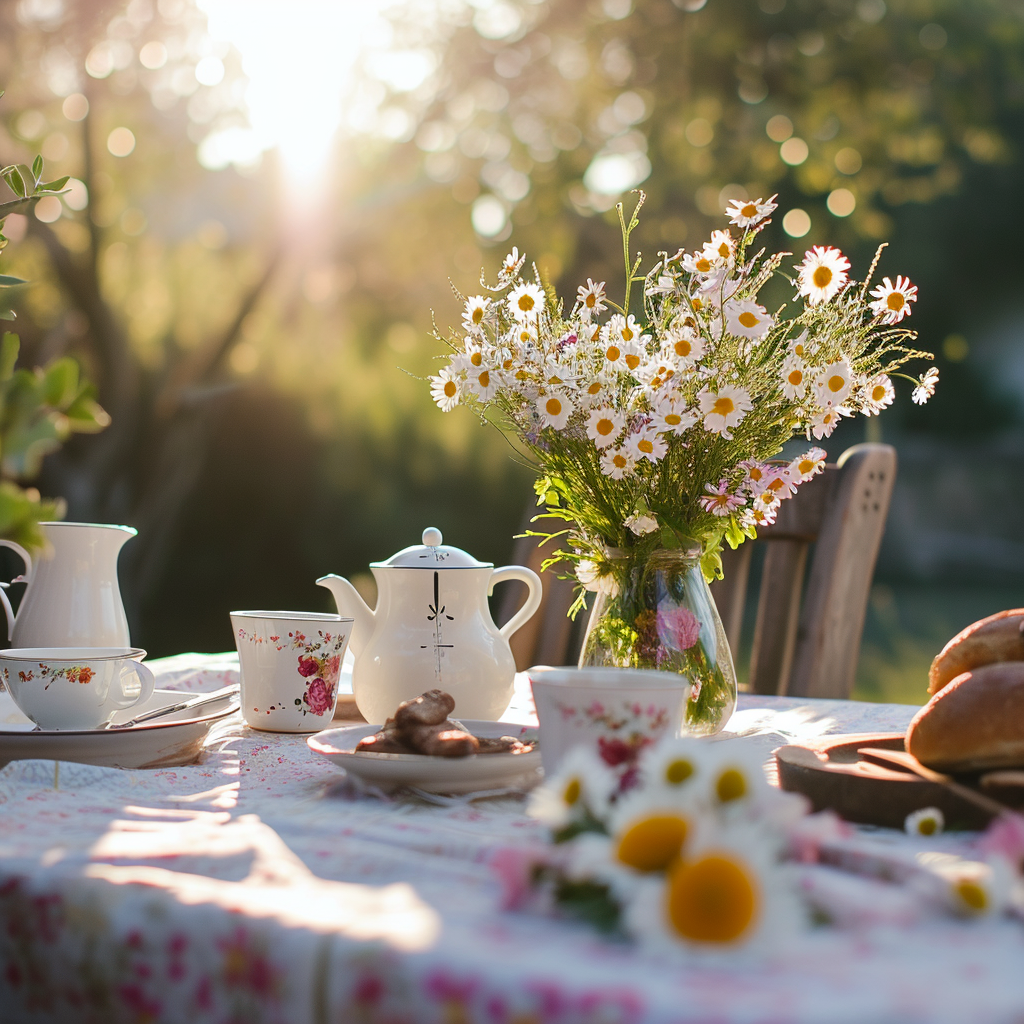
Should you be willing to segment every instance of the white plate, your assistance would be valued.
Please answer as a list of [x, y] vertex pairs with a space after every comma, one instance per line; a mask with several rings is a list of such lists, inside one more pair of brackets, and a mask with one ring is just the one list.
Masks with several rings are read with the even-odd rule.
[[[237, 696], [230, 696], [197, 709], [170, 713], [165, 717], [124, 730], [74, 730], [48, 731], [38, 730], [16, 706], [7, 692], [0, 692], [0, 767], [12, 760], [31, 759], [55, 760], [121, 768], [152, 768], [186, 764], [195, 760], [211, 727], [218, 721], [237, 710]], [[150, 699], [116, 714], [113, 723], [125, 722], [144, 712], [176, 703], [194, 694], [156, 688]]]
[[[384, 790], [389, 790], [402, 785], [410, 785], [428, 792], [457, 794], [508, 788], [528, 788], [540, 781], [540, 752], [538, 746], [529, 752], [518, 754], [508, 753], [473, 755], [461, 758], [445, 758], [414, 754], [355, 752], [355, 746], [362, 739], [379, 731], [382, 726], [365, 724], [326, 730], [308, 738], [307, 743], [311, 749], [363, 781]], [[459, 719], [471, 733], [486, 739], [510, 735], [526, 741], [537, 740], [538, 732], [536, 728], [501, 722]]]

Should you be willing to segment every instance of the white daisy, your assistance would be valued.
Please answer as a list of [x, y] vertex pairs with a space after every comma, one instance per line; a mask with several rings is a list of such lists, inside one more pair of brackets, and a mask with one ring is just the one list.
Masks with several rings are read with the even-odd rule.
[[596, 283], [588, 278], [586, 286], [581, 285], [578, 289], [578, 301], [580, 305], [580, 315], [585, 322], [589, 323], [593, 317], [604, 311], [607, 307], [604, 301], [605, 297], [605, 282]]
[[776, 521], [778, 504], [767, 507], [757, 501], [753, 506], [743, 509], [740, 514], [740, 519], [743, 524], [756, 528], [769, 526]]
[[831, 405], [840, 406], [849, 395], [852, 389], [852, 373], [849, 363], [843, 358], [825, 366], [814, 380], [814, 387], [818, 404], [823, 408]]
[[849, 261], [837, 248], [814, 246], [812, 250], [806, 251], [803, 262], [797, 266], [799, 287], [798, 294], [806, 296], [810, 305], [826, 302], [835, 296], [848, 280]]
[[468, 371], [481, 368], [484, 364], [485, 358], [483, 346], [478, 339], [466, 338], [463, 351], [459, 352], [452, 357], [451, 362], [454, 369]]
[[761, 199], [753, 200], [732, 200], [725, 212], [732, 224], [744, 228], [752, 227], [771, 214], [777, 207], [775, 201], [776, 195], [765, 201]]
[[658, 530], [658, 524], [656, 519], [648, 515], [635, 513], [625, 519], [624, 525], [632, 531], [637, 536], [643, 536]]
[[621, 371], [625, 369], [624, 354], [625, 356], [624, 343], [618, 333], [610, 323], [601, 330], [602, 352], [604, 359], [604, 370]]
[[808, 332], [806, 329], [797, 337], [789, 340], [789, 347], [792, 354], [803, 360], [807, 360], [814, 348], [813, 340], [808, 340]]
[[773, 494], [780, 501], [792, 496], [795, 492], [800, 481], [799, 477], [792, 473], [789, 467], [783, 467], [771, 466], [766, 471], [765, 476], [756, 493], [760, 495], [766, 492]]
[[482, 401], [487, 401], [494, 396], [498, 388], [498, 373], [492, 368], [485, 367], [467, 372], [467, 377], [465, 383], [465, 389]]
[[617, 785], [616, 777], [589, 746], [575, 746], [567, 753], [555, 773], [533, 792], [528, 807], [528, 814], [556, 831], [588, 814], [601, 821], [608, 813], [609, 803]]
[[599, 373], [586, 382], [579, 384], [578, 397], [582, 408], [590, 408], [608, 401], [609, 396], [608, 391], [611, 381], [607, 374]]
[[791, 478], [800, 482], [806, 482], [825, 470], [826, 451], [818, 447], [813, 447], [806, 454], [792, 460], [788, 467]]
[[671, 273], [665, 273], [659, 275], [655, 282], [646, 286], [645, 293], [649, 296], [669, 294], [675, 290], [676, 284], [676, 279]]
[[702, 390], [697, 397], [706, 429], [728, 439], [732, 439], [731, 428], [739, 424], [753, 407], [749, 394], [745, 389], [732, 385], [724, 385], [716, 391], [709, 387]]
[[702, 777], [707, 759], [708, 745], [705, 741], [690, 737], [666, 737], [650, 748], [642, 755], [639, 766], [645, 788], [662, 788], [690, 799], [698, 790], [697, 783]]
[[694, 329], [684, 325], [673, 323], [667, 330], [661, 351], [671, 354], [677, 361], [681, 368], [691, 366], [704, 355], [704, 342]]
[[643, 364], [637, 371], [636, 376], [647, 386], [648, 394], [653, 394], [674, 378], [676, 371], [676, 365], [673, 357], [663, 350], [652, 359]]
[[920, 378], [912, 394], [912, 400], [915, 404], [922, 405], [926, 403], [933, 395], [939, 378], [939, 370], [935, 367], [931, 367]]
[[465, 304], [463, 315], [463, 322], [467, 330], [475, 333], [481, 331], [491, 307], [491, 299], [479, 295], [468, 298]]
[[782, 389], [785, 397], [791, 400], [799, 400], [806, 391], [809, 373], [803, 361], [795, 355], [790, 355], [783, 364], [781, 373], [782, 377]]
[[834, 430], [843, 415], [851, 415], [843, 406], [825, 408], [812, 419], [810, 429], [815, 439], [819, 440], [829, 437]]
[[609, 830], [612, 840], [612, 855], [619, 864], [641, 874], [667, 871], [684, 855], [687, 848], [694, 844], [700, 823], [698, 810], [695, 804], [680, 800], [660, 787], [654, 790], [636, 789], [616, 802], [608, 821]]
[[906, 817], [904, 827], [907, 834], [913, 836], [923, 836], [927, 837], [940, 834], [944, 830], [945, 820], [941, 810], [935, 807], [925, 807], [913, 812]]
[[602, 566], [593, 560], [581, 559], [576, 566], [576, 575], [578, 580], [588, 592], [601, 593], [611, 597], [617, 596], [619, 592], [619, 584], [614, 574], [605, 566], [602, 572]]
[[500, 283], [509, 281], [515, 277], [525, 260], [525, 254], [520, 258], [517, 247], [513, 247], [511, 251], [505, 258], [499, 271], [498, 279]]
[[703, 276], [711, 274], [723, 262], [714, 254], [701, 249], [683, 257], [682, 266], [687, 273]]
[[594, 832], [584, 832], [573, 839], [567, 846], [564, 868], [566, 877], [575, 881], [585, 881], [607, 886], [614, 899], [621, 904], [628, 902], [635, 894], [638, 883], [644, 876], [621, 862], [615, 855], [615, 846], [610, 836]]
[[979, 918], [999, 915], [1005, 910], [1009, 900], [1012, 882], [1011, 870], [1003, 858], [995, 858], [989, 863], [974, 861], [941, 861], [929, 866], [940, 883], [940, 897], [949, 909], [961, 917]]
[[732, 300], [725, 303], [724, 309], [727, 329], [731, 334], [756, 340], [764, 337], [774, 324], [773, 318], [768, 314], [766, 309], [751, 299]]
[[570, 416], [574, 410], [574, 406], [570, 399], [563, 393], [556, 391], [549, 391], [537, 398], [536, 407], [542, 426], [555, 428], [560, 430], [564, 428]]
[[715, 257], [726, 264], [731, 264], [735, 257], [736, 251], [736, 241], [729, 231], [714, 230], [709, 241], [703, 244], [704, 252]]
[[513, 289], [507, 299], [509, 311], [516, 321], [520, 323], [529, 323], [535, 321], [544, 307], [545, 296], [542, 289], [535, 283], [524, 282]]
[[587, 436], [593, 440], [599, 449], [603, 449], [614, 443], [625, 424], [625, 417], [621, 412], [609, 407], [598, 407], [589, 413], [586, 426]]
[[635, 376], [640, 366], [645, 360], [647, 356], [646, 350], [635, 340], [623, 343], [622, 350], [622, 360], [626, 370]]
[[744, 470], [745, 477], [740, 489], [752, 495], [760, 492], [764, 487], [771, 467], [766, 463], [762, 463], [755, 459], [747, 459], [738, 463], [738, 468]]
[[622, 343], [636, 342], [641, 345], [645, 344], [651, 337], [643, 333], [643, 329], [636, 321], [635, 315], [630, 314], [627, 318], [617, 313], [608, 322], [609, 333], [613, 336], [617, 336]]
[[696, 412], [688, 409], [680, 402], [671, 397], [667, 397], [655, 403], [650, 426], [658, 433], [671, 433], [677, 435], [681, 435], [695, 424], [699, 418]]
[[625, 448], [630, 451], [635, 460], [646, 459], [652, 463], [658, 462], [665, 454], [667, 450], [667, 440], [652, 429], [648, 427], [628, 436], [624, 444]]
[[881, 374], [866, 383], [860, 392], [862, 411], [867, 415], [874, 415], [879, 413], [893, 402], [895, 397], [894, 388], [890, 378], [885, 374]]
[[600, 460], [601, 472], [615, 480], [621, 480], [633, 473], [636, 465], [636, 459], [628, 448], [622, 446], [606, 449], [603, 453]]
[[898, 275], [894, 285], [889, 277], [884, 277], [883, 282], [869, 293], [877, 300], [869, 305], [872, 310], [886, 324], [895, 324], [911, 314], [910, 302], [917, 302], [917, 287], [911, 284], [909, 279]]
[[723, 517], [730, 515], [744, 504], [744, 499], [734, 492], [728, 480], [723, 478], [716, 486], [710, 483], [705, 483], [705, 489], [707, 493], [699, 498], [699, 502], [704, 510], [716, 516]]
[[443, 412], [451, 411], [459, 402], [462, 392], [462, 385], [455, 373], [450, 367], [444, 367], [438, 375], [429, 377], [431, 388], [431, 397]]

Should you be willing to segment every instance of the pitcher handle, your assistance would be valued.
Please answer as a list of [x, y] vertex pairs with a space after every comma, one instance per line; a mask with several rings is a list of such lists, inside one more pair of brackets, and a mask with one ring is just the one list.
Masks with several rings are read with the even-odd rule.
[[[125, 709], [146, 702], [151, 696], [155, 687], [155, 677], [152, 671], [145, 665], [138, 662], [131, 661], [122, 666], [119, 679], [119, 684], [121, 691], [120, 697], [110, 696], [111, 703], [119, 709]], [[126, 675], [132, 673], [137, 674], [141, 687], [141, 692], [138, 697], [130, 696], [124, 692], [124, 683]]]
[[492, 592], [495, 584], [509, 580], [519, 580], [527, 584], [529, 593], [523, 605], [499, 631], [500, 635], [506, 640], [530, 619], [538, 609], [542, 600], [542, 584], [538, 575], [526, 566], [506, 566], [494, 570], [489, 581], [488, 595]]
[[[21, 582], [27, 582], [32, 572], [32, 559], [27, 550], [17, 543], [7, 539], [0, 539], [0, 546], [6, 547], [14, 551], [23, 561], [25, 568], [25, 572], [14, 578], [10, 583]], [[15, 618], [13, 610], [5, 590], [11, 585], [7, 583], [0, 583], [0, 602], [3, 606], [7, 622], [8, 641], [12, 641]]]

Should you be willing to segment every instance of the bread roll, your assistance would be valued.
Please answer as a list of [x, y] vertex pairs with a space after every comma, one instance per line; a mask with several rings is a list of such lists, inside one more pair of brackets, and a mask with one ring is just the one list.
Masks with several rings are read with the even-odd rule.
[[972, 624], [955, 636], [934, 659], [930, 668], [928, 694], [935, 694], [961, 674], [982, 666], [1000, 662], [1024, 661], [1024, 609], [1012, 609], [995, 614]]
[[984, 666], [960, 675], [931, 698], [912, 720], [906, 738], [907, 750], [926, 766], [942, 772], [964, 772], [1024, 766], [1024, 661], [1008, 661]]

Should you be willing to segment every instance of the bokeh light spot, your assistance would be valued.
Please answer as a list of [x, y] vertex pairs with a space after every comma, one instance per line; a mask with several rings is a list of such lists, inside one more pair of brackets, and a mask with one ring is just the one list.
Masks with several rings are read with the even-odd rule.
[[474, 230], [483, 237], [494, 237], [501, 233], [507, 222], [507, 213], [504, 205], [495, 196], [488, 194], [479, 197], [473, 204], [471, 214], [471, 220]]
[[827, 207], [830, 213], [838, 217], [848, 217], [856, 207], [856, 198], [850, 190], [843, 188], [837, 188], [830, 193], [827, 200]]
[[131, 154], [135, 148], [136, 140], [131, 130], [125, 127], [116, 127], [107, 137], [107, 149], [113, 156], [122, 158]]
[[799, 208], [794, 208], [787, 212], [783, 219], [782, 226], [787, 235], [796, 238], [803, 237], [810, 231], [811, 225], [811, 219], [807, 212]]

